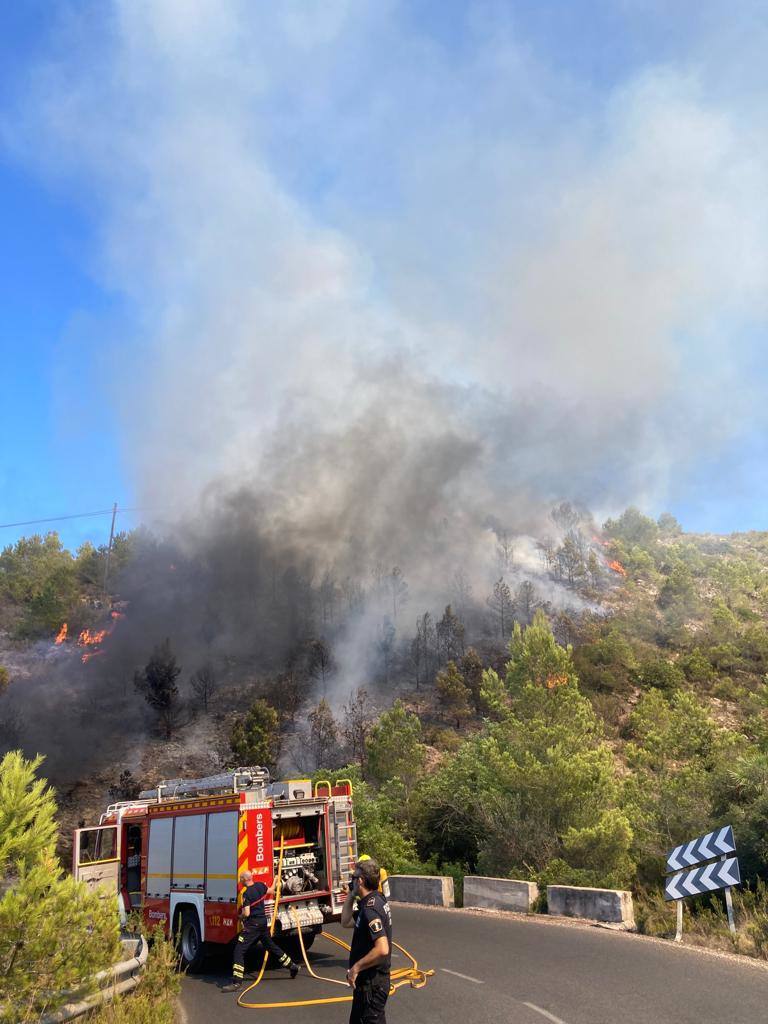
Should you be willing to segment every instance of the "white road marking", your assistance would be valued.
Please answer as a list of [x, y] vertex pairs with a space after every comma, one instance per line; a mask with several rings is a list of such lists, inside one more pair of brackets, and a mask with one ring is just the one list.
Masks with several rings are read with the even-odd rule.
[[530, 1002], [524, 1002], [524, 1005], [542, 1015], [554, 1024], [566, 1024], [561, 1018], [557, 1017], [546, 1010]]
[[444, 968], [439, 969], [444, 972], [468, 981], [478, 984], [484, 984], [484, 981], [461, 973]]

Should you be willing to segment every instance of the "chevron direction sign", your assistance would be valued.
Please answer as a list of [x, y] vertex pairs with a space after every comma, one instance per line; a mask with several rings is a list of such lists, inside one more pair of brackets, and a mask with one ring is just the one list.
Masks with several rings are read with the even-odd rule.
[[735, 845], [732, 827], [729, 825], [697, 838], [686, 844], [679, 845], [669, 853], [667, 859], [667, 872], [675, 871], [696, 865], [711, 859], [735, 852]]
[[689, 896], [697, 895], [740, 884], [740, 872], [737, 858], [733, 857], [711, 863], [693, 870], [682, 871], [666, 879], [664, 895], [666, 900], [679, 900]]

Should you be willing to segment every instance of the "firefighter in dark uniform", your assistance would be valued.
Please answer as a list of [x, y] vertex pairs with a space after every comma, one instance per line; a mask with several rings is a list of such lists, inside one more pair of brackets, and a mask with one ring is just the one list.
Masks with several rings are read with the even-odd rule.
[[266, 899], [274, 897], [275, 883], [269, 886], [262, 882], [254, 881], [252, 871], [246, 871], [240, 874], [240, 885], [245, 886], [240, 913], [243, 924], [243, 929], [236, 942], [233, 960], [233, 981], [222, 989], [228, 992], [236, 991], [243, 985], [245, 955], [253, 946], [258, 946], [273, 954], [282, 966], [290, 971], [291, 978], [295, 978], [300, 968], [274, 941], [270, 934], [264, 903]]
[[[385, 1006], [390, 990], [392, 923], [390, 907], [382, 893], [378, 891], [380, 871], [377, 861], [367, 859], [356, 864], [350, 884], [350, 890], [342, 910], [341, 923], [344, 928], [354, 928], [349, 958], [348, 982], [354, 991], [352, 1007], [349, 1024], [386, 1024]], [[359, 906], [355, 908], [355, 898], [359, 898]]]

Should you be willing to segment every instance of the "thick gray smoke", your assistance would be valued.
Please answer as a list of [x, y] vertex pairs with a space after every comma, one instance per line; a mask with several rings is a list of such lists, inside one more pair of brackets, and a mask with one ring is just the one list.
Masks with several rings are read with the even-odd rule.
[[[135, 664], [170, 627], [185, 661], [205, 654], [260, 659], [265, 670], [277, 666], [298, 635], [320, 628], [296, 594], [332, 577], [341, 594], [399, 566], [409, 583], [408, 628], [425, 607], [439, 613], [461, 571], [481, 603], [498, 575], [498, 535], [513, 535], [519, 580], [540, 572], [532, 539], [546, 529], [548, 507], [563, 497], [586, 504], [599, 519], [633, 501], [660, 513], [673, 486], [703, 449], [714, 453], [761, 419], [757, 382], [749, 375], [751, 324], [765, 321], [766, 219], [764, 111], [753, 100], [762, 50], [747, 9], [723, 26], [687, 10], [691, 30], [663, 66], [641, 62], [597, 94], [534, 47], [495, 5], [471, 7], [461, 44], [437, 40], [408, 17], [409, 4], [252, 5], [245, 0], [129, 0], [75, 10], [59, 29], [4, 135], [19, 155], [86, 197], [99, 229], [98, 275], [122, 298], [96, 371], [99, 386], [110, 380], [140, 503], [163, 510], [152, 525], [163, 542], [148, 544], [131, 578], [120, 581], [132, 613], [113, 656]], [[363, 683], [371, 631], [364, 618], [337, 638], [343, 684]], [[742, 55], [739, 72], [722, 56], [726, 41]]]
[[[461, 42], [434, 37], [409, 16], [409, 3], [253, 5], [244, 0], [117, 0], [112, 5], [79, 5], [59, 27], [3, 135], [19, 154], [79, 193], [93, 214], [101, 243], [93, 265], [124, 303], [102, 332], [106, 342], [95, 376], [100, 388], [110, 379], [122, 414], [125, 449], [142, 503], [188, 511], [211, 482], [235, 489], [257, 477], [292, 521], [337, 505], [351, 486], [369, 486], [362, 462], [387, 463], [386, 480], [412, 490], [404, 478], [437, 458], [436, 482], [474, 478], [474, 497], [498, 505], [520, 494], [521, 505], [573, 491], [603, 512], [633, 500], [661, 509], [671, 484], [703, 448], [714, 450], [760, 419], [759, 388], [749, 372], [756, 323], [765, 322], [766, 237], [764, 65], [756, 4], [720, 20], [708, 4], [685, 5], [678, 25], [664, 18], [666, 64], [640, 60], [596, 92], [529, 40], [502, 7], [467, 5]], [[321, 492], [300, 491], [278, 462], [285, 451], [325, 458], [310, 477]], [[627, 10], [627, 27], [644, 39], [660, 26]], [[371, 507], [358, 514], [367, 529], [382, 493], [373, 486]], [[460, 474], [447, 468], [467, 445]], [[722, 56], [724, 47], [741, 55], [738, 68]], [[407, 513], [391, 527], [407, 533]]]

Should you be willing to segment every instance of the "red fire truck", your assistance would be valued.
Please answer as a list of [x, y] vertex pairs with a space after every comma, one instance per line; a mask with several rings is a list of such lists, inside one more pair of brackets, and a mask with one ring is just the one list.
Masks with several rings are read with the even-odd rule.
[[[73, 871], [76, 878], [115, 894], [123, 923], [131, 911], [140, 911], [148, 927], [162, 925], [167, 935], [175, 937], [185, 967], [194, 971], [201, 966], [208, 948], [233, 942], [238, 932], [239, 872], [248, 869], [268, 885], [275, 879], [282, 844], [282, 882], [274, 939], [295, 959], [299, 959], [298, 926], [307, 949], [326, 922], [339, 919], [357, 849], [351, 781], [317, 782], [313, 787], [309, 778], [272, 782], [266, 768], [246, 767], [208, 778], [168, 780], [140, 794], [136, 800], [114, 803], [102, 814], [98, 826], [78, 829], [74, 833]], [[274, 907], [266, 903], [268, 917]]]

